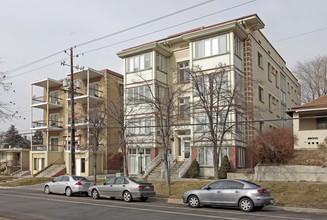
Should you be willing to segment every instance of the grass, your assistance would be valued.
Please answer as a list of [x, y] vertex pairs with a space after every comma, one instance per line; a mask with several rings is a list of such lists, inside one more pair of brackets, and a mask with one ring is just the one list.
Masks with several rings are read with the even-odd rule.
[[0, 186], [11, 187], [24, 186], [29, 185], [33, 185], [37, 184], [44, 183], [48, 182], [54, 178], [36, 178], [30, 177], [32, 178], [26, 178], [15, 181], [0, 184]]
[[9, 180], [16, 179], [14, 177], [10, 176], [0, 176], [0, 182], [3, 182]]
[[293, 154], [293, 157], [288, 161], [287, 165], [306, 165], [311, 166], [309, 165], [316, 166], [320, 166], [326, 163], [327, 163], [327, 148], [321, 148], [317, 150], [295, 150]]

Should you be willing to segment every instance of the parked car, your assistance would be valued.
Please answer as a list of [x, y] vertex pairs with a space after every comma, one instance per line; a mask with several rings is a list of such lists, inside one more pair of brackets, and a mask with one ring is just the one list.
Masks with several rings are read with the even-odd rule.
[[225, 206], [238, 207], [243, 211], [251, 212], [253, 209], [260, 210], [266, 205], [273, 205], [274, 201], [274, 198], [270, 196], [270, 191], [268, 188], [264, 188], [254, 183], [246, 181], [240, 180], [229, 180], [218, 180], [214, 181], [200, 189], [194, 190], [190, 190], [184, 193], [182, 197], [184, 203], [188, 203], [189, 206], [195, 208], [201, 205]]
[[88, 188], [93, 185], [94, 185], [92, 181], [89, 180], [84, 177], [80, 176], [63, 175], [58, 177], [57, 177], [50, 182], [46, 183], [44, 186], [44, 193], [46, 194], [55, 193], [66, 194], [66, 196], [70, 196], [73, 194], [78, 193], [82, 193], [88, 195]]
[[109, 177], [103, 184], [91, 186], [88, 190], [89, 195], [96, 199], [103, 197], [114, 199], [114, 198], [118, 199], [122, 199], [128, 203], [134, 199], [138, 198], [142, 201], [146, 201], [150, 197], [154, 197], [155, 195], [154, 186], [150, 183], [147, 182], [142, 179], [135, 177]]

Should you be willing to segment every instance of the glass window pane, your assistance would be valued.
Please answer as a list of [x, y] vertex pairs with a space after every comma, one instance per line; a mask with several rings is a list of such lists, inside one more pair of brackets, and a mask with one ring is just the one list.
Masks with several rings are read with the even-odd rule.
[[145, 55], [144, 53], [144, 68], [146, 69], [151, 67], [151, 63], [150, 60], [151, 62], [150, 56], [151, 54], [150, 53], [146, 53]]
[[203, 48], [202, 50], [203, 46], [203, 41], [199, 41], [197, 42], [196, 43], [196, 58], [200, 58], [203, 57]]
[[203, 148], [199, 148], [198, 151], [198, 157], [199, 155], [198, 159], [199, 161], [198, 160], [199, 164], [200, 165], [204, 165], [204, 149]]
[[210, 43], [211, 39], [208, 39], [204, 41], [205, 43], [205, 51], [203, 52], [205, 52], [204, 56], [210, 56], [211, 54], [211, 41]]
[[140, 55], [140, 70], [145, 69], [145, 65], [144, 54]]
[[135, 56], [134, 59], [134, 68], [135, 72], [137, 70], [139, 70], [139, 56]]
[[214, 37], [216, 38], [212, 38], [212, 55], [217, 55], [218, 53], [218, 37]]
[[134, 61], [133, 57], [129, 58], [128, 57], [129, 65], [129, 72], [133, 72], [134, 70]]
[[207, 148], [206, 151], [206, 165], [212, 166], [213, 164], [213, 149], [211, 148]]
[[226, 40], [226, 35], [221, 35], [223, 36], [219, 36], [219, 53], [225, 53], [226, 51], [226, 45], [227, 47]]

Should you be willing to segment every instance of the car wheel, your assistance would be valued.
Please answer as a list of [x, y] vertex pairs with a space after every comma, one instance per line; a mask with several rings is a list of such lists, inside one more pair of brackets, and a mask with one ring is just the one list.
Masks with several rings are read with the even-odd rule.
[[67, 187], [65, 191], [66, 196], [70, 197], [72, 195], [72, 191], [70, 187]]
[[123, 194], [123, 198], [125, 202], [129, 202], [132, 201], [132, 196], [130, 192], [128, 191], [124, 191]]
[[50, 191], [50, 187], [49, 186], [45, 186], [44, 191], [45, 194], [50, 194], [51, 192]]
[[190, 207], [194, 208], [198, 208], [200, 206], [200, 202], [197, 196], [193, 195], [191, 195], [188, 199], [188, 203]]
[[248, 198], [242, 198], [239, 203], [239, 206], [242, 211], [248, 212], [252, 211], [254, 206], [252, 200]]
[[144, 202], [144, 201], [148, 200], [148, 197], [140, 197], [140, 201]]
[[95, 188], [92, 192], [92, 198], [94, 199], [98, 199], [99, 198], [99, 194], [97, 190]]

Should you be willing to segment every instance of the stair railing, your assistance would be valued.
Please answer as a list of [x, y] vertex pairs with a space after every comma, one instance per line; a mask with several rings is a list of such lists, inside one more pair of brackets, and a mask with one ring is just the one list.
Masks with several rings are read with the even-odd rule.
[[164, 159], [163, 154], [164, 153], [159, 153], [145, 168], [144, 174], [143, 174], [142, 178], [146, 178], [155, 167]]
[[188, 170], [191, 165], [192, 162], [191, 157], [189, 157], [178, 170], [179, 176], [179, 178], [182, 178]]

